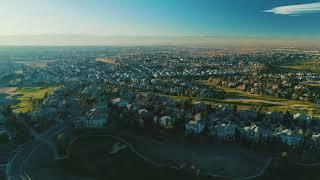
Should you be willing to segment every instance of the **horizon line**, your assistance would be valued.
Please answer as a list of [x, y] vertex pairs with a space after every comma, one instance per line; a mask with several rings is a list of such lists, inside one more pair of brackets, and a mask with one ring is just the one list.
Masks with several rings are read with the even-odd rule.
[[249, 39], [255, 38], [260, 39], [258, 38], [267, 39], [272, 39], [276, 38], [287, 39], [293, 40], [291, 39], [303, 39], [303, 38], [307, 39], [312, 38], [312, 39], [316, 38], [320, 38], [320, 34], [318, 35], [267, 35], [261, 34], [247, 35], [243, 35], [237, 34], [233, 35], [227, 34], [223, 35], [197, 34], [196, 35], [190, 34], [186, 34], [176, 35], [172, 34], [154, 35], [119, 35], [97, 34], [81, 34], [65, 33], [47, 34], [43, 33], [45, 34], [8, 34], [0, 35], [0, 37], [34, 37], [45, 36], [49, 37], [50, 36], [62, 36], [60, 37], [66, 36], [73, 37], [71, 36], [86, 37], [96, 37], [115, 38], [119, 37], [136, 38], [162, 38], [160, 37], [167, 38], [185, 38], [183, 37], [190, 38], [207, 38], [205, 37], [212, 38], [251, 38]]

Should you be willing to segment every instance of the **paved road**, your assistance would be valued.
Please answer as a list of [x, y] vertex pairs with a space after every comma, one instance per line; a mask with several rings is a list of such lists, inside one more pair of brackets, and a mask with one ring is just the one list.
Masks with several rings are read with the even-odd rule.
[[30, 141], [22, 146], [16, 153], [12, 158], [8, 164], [6, 171], [8, 179], [9, 180], [23, 180], [28, 178], [24, 176], [26, 175], [25, 174], [23, 170], [23, 162], [28, 155], [32, 152], [34, 148], [38, 143], [39, 142], [34, 141]]
[[8, 164], [6, 170], [7, 180], [31, 180], [30, 176], [24, 171], [24, 162], [28, 159], [29, 159], [32, 154], [40, 145], [50, 141], [46, 140], [62, 131], [63, 130], [61, 127], [57, 126], [55, 127], [50, 129], [46, 132], [40, 135], [31, 130], [30, 131], [34, 139], [30, 141], [19, 147], [17, 151], [11, 159]]

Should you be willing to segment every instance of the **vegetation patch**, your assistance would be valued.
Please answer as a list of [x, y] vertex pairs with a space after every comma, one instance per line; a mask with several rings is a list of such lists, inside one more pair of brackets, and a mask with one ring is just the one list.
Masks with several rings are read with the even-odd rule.
[[118, 63], [111, 58], [104, 58], [98, 57], [100, 58], [96, 58], [96, 61], [101, 62], [113, 64], [117, 64]]
[[18, 94], [17, 100], [20, 102], [12, 107], [14, 111], [20, 113], [24, 113], [32, 111], [43, 98], [56, 89], [56, 87], [22, 87], [24, 88], [20, 88], [16, 89], [16, 93]]
[[142, 160], [128, 148], [122, 150], [115, 154], [110, 154], [113, 145], [119, 141], [114, 140], [108, 137], [84, 137], [72, 145], [70, 159], [60, 163], [61, 170], [61, 176], [65, 176], [88, 177], [99, 180], [112, 179], [124, 179], [139, 180], [143, 179], [164, 180], [162, 179], [171, 180], [177, 179], [192, 180], [206, 180], [211, 178], [205, 177], [201, 177], [182, 171], [178, 171], [163, 167], [156, 167]]
[[207, 98], [207, 100], [211, 100], [211, 102], [217, 102], [224, 104], [231, 104], [238, 105], [238, 108], [243, 109], [250, 109], [254, 107], [261, 107], [262, 110], [268, 112], [277, 111], [277, 112], [281, 111], [283, 112], [288, 111], [292, 113], [303, 113], [315, 117], [320, 118], [320, 105], [308, 102], [299, 101], [280, 98], [272, 96], [268, 96], [259, 94], [254, 94], [236, 89], [232, 88], [224, 87], [216, 87], [214, 83], [210, 83], [207, 81], [202, 81], [200, 82], [217, 89], [224, 90], [226, 99], [223, 99]]

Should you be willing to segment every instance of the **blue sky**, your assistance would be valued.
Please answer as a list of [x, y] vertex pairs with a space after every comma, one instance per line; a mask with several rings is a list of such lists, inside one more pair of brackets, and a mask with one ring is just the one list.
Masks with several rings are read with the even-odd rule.
[[[312, 0], [53, 0], [0, 0], [0, 35], [27, 35], [50, 34], [82, 34], [114, 36], [200, 36], [206, 35], [211, 36], [289, 37], [320, 37], [320, 1]], [[290, 6], [299, 4], [301, 6]]]

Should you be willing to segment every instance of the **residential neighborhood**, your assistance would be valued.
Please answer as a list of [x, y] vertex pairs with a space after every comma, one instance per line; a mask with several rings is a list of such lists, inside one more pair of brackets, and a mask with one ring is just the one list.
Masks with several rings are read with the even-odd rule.
[[[114, 56], [104, 61], [102, 55], [87, 53], [81, 57], [72, 54], [57, 60], [55, 56], [44, 65], [6, 63], [10, 69], [1, 77], [0, 81], [3, 85], [1, 90], [3, 98], [0, 102], [7, 106], [1, 106], [0, 119], [0, 130], [1, 140], [7, 143], [7, 148], [19, 147], [30, 140], [46, 143], [55, 153], [56, 159], [68, 159], [70, 155], [69, 148], [74, 139], [91, 134], [109, 135], [132, 139], [138, 144], [140, 138], [151, 138], [140, 143], [162, 143], [163, 148], [173, 143], [177, 146], [193, 145], [224, 146], [231, 145], [247, 149], [240, 152], [252, 151], [260, 155], [262, 148], [267, 149], [271, 147], [278, 149], [278, 154], [290, 152], [291, 156], [300, 157], [320, 151], [320, 108], [318, 103], [319, 85], [320, 77], [318, 73], [306, 70], [301, 72], [283, 71], [276, 72], [267, 70], [272, 65], [285, 62], [279, 59], [275, 62], [274, 57], [285, 57], [285, 59], [310, 59], [320, 61], [319, 56], [301, 49], [294, 51], [290, 49], [279, 50], [271, 49], [261, 49], [250, 53], [232, 49], [224, 51], [223, 56], [218, 49], [216, 55], [197, 54], [203, 50], [177, 49], [172, 53], [168, 47], [166, 54], [157, 48], [131, 48], [127, 50], [133, 54], [125, 53], [119, 48], [112, 49]], [[48, 132], [55, 133], [55, 138], [42, 139]], [[12, 154], [3, 154], [5, 162]], [[206, 163], [200, 163], [198, 174]], [[159, 158], [155, 153], [149, 155]], [[173, 167], [185, 167], [180, 164]], [[268, 156], [275, 156], [268, 151]], [[132, 147], [128, 145], [120, 147]]]

